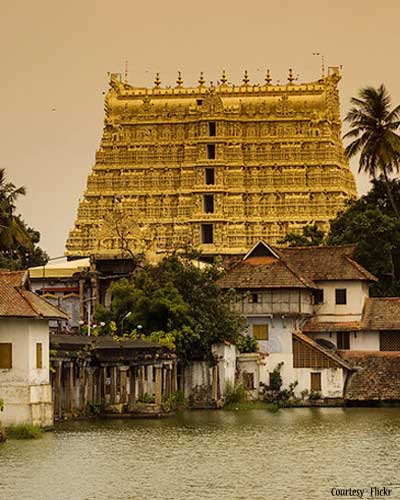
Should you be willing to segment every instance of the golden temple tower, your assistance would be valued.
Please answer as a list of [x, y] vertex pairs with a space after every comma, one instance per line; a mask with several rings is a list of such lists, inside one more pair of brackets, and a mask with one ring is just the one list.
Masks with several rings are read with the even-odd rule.
[[218, 84], [207, 86], [201, 73], [197, 87], [185, 87], [180, 71], [174, 87], [162, 87], [160, 77], [156, 75], [153, 88], [134, 87], [121, 81], [120, 74], [111, 74], [109, 90], [105, 98], [105, 118], [103, 135], [92, 172], [88, 177], [87, 188], [79, 205], [76, 223], [68, 238], [66, 255], [71, 257], [95, 255], [118, 256], [144, 251], [166, 252], [193, 246], [206, 255], [243, 253], [261, 238], [275, 245], [288, 232], [298, 232], [306, 224], [316, 223], [326, 230], [329, 222], [344, 205], [347, 199], [356, 196], [355, 182], [345, 157], [341, 140], [341, 126], [337, 85], [340, 79], [338, 68], [329, 68], [328, 76], [310, 83], [297, 84], [290, 69], [287, 84], [273, 85], [268, 71], [263, 85], [252, 85], [246, 70], [241, 86], [230, 84], [224, 71]]

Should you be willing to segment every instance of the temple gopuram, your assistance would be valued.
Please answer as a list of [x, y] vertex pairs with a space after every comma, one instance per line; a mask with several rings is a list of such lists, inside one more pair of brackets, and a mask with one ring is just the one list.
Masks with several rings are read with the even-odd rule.
[[217, 84], [207, 85], [202, 73], [196, 87], [185, 87], [180, 72], [175, 87], [163, 86], [157, 73], [153, 88], [134, 87], [122, 80], [120, 74], [111, 74], [105, 101], [104, 131], [83, 199], [79, 205], [75, 226], [68, 236], [66, 255], [70, 257], [103, 256], [122, 257], [139, 252], [165, 253], [190, 247], [198, 249], [205, 256], [242, 254], [261, 238], [274, 245], [289, 232], [300, 232], [303, 226], [315, 223], [322, 229], [327, 229], [330, 220], [344, 207], [346, 200], [356, 196], [356, 186], [342, 147], [338, 89], [339, 68], [333, 67], [328, 69], [328, 75], [309, 83], [297, 83], [290, 69], [287, 84], [273, 84], [268, 71], [263, 84], [251, 84], [246, 70], [242, 84], [234, 85], [228, 82], [225, 71]]

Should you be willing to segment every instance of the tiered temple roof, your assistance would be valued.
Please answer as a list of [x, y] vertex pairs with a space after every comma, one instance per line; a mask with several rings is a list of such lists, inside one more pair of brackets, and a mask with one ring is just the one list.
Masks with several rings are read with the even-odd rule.
[[182, 76], [178, 76], [175, 87], [164, 87], [158, 74], [153, 88], [135, 87], [121, 80], [120, 75], [111, 74], [110, 87], [105, 99], [105, 119], [102, 139], [83, 199], [79, 205], [75, 226], [68, 236], [66, 255], [73, 257], [96, 255], [120, 256], [143, 251], [164, 252], [194, 247], [207, 255], [234, 255], [243, 253], [261, 238], [275, 244], [289, 231], [300, 231], [305, 224], [315, 223], [324, 229], [349, 198], [356, 196], [355, 182], [345, 157], [341, 141], [341, 126], [337, 85], [340, 79], [338, 68], [329, 68], [328, 76], [309, 83], [299, 84], [290, 72], [287, 84], [274, 85], [268, 72], [264, 84], [251, 84], [247, 71], [240, 86], [229, 83], [225, 71], [217, 85], [207, 85], [202, 75], [197, 86], [185, 87]]

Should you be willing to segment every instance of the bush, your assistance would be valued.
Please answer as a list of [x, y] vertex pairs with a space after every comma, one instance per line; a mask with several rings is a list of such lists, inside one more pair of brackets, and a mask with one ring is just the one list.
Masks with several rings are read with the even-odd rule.
[[258, 342], [257, 339], [251, 336], [245, 335], [239, 335], [237, 341], [236, 340], [236, 345], [240, 353], [249, 353], [258, 352], [259, 348]]
[[225, 405], [231, 405], [238, 404], [246, 400], [246, 391], [243, 384], [238, 384], [232, 385], [231, 383], [227, 383], [225, 387], [225, 393], [224, 397]]
[[12, 425], [6, 428], [6, 433], [8, 438], [13, 439], [37, 439], [43, 437], [43, 432], [41, 428], [37, 425], [25, 424], [20, 424], [16, 425]]
[[311, 391], [309, 395], [309, 400], [317, 400], [322, 398], [322, 396], [320, 392], [318, 391]]
[[155, 398], [154, 396], [147, 393], [144, 393], [142, 397], [138, 398], [137, 402], [140, 403], [148, 404], [152, 404], [155, 403]]
[[280, 391], [283, 383], [282, 378], [280, 372], [282, 367], [284, 363], [280, 362], [274, 369], [271, 373], [270, 376], [270, 387], [269, 385], [270, 390], [275, 391]]

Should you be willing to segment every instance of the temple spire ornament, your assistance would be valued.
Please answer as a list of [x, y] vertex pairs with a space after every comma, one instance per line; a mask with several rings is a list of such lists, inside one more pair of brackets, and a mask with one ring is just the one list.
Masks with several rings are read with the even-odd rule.
[[177, 87], [182, 87], [183, 83], [183, 79], [182, 78], [181, 73], [182, 72], [178, 71], [178, 77], [176, 81], [177, 85]]
[[160, 76], [159, 78], [159, 74], [157, 71], [156, 76], [154, 82], [155, 87], [158, 88], [160, 87], [161, 83]]
[[294, 75], [293, 77], [293, 72], [291, 67], [289, 70], [288, 80], [289, 84], [292, 84], [295, 79]]
[[226, 71], [224, 69], [222, 72], [221, 80], [221, 84], [223, 84], [223, 85], [227, 83]]
[[203, 71], [201, 71], [200, 74], [199, 81], [198, 79], [199, 86], [204, 86], [205, 82], [204, 76], [203, 75]]
[[270, 71], [268, 68], [266, 73], [265, 80], [265, 81], [267, 85], [270, 85], [272, 80], [271, 78]]
[[249, 77], [248, 76], [248, 72], [249, 71], [245, 70], [243, 79], [243, 83], [246, 85], [248, 85], [250, 81]]

